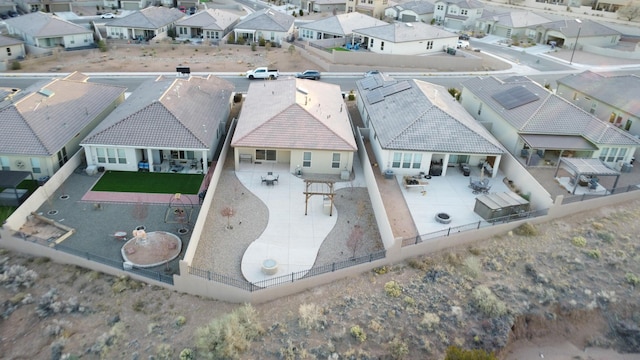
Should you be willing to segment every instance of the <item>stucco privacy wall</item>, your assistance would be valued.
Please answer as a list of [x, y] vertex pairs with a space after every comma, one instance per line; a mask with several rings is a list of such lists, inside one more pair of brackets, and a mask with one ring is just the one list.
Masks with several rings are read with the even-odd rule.
[[505, 154], [501, 159], [499, 167], [508, 179], [513, 181], [513, 184], [519, 188], [522, 194], [530, 194], [529, 200], [532, 208], [537, 210], [550, 208], [553, 203], [553, 199], [549, 193], [524, 167], [516, 158], [509, 154]]

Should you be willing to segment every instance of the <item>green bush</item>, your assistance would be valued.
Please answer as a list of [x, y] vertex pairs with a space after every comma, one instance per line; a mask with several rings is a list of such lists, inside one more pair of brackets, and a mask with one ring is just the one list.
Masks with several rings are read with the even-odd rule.
[[246, 43], [246, 39], [242, 37], [241, 36], [238, 40], [237, 38], [237, 43], [241, 45], [244, 45]]
[[239, 358], [240, 354], [248, 349], [252, 341], [263, 333], [263, 328], [257, 321], [257, 312], [250, 304], [246, 304], [231, 313], [212, 321], [207, 326], [196, 329], [196, 345], [198, 349], [198, 354], [207, 359], [235, 359]]
[[266, 42], [265, 38], [261, 36], [258, 41], [259, 45], [259, 46], [264, 47]]
[[181, 327], [185, 325], [187, 320], [186, 319], [184, 316], [178, 316], [175, 320], [175, 324], [177, 327]]
[[389, 344], [389, 351], [391, 358], [395, 360], [399, 360], [404, 359], [407, 354], [408, 356], [409, 350], [408, 345], [404, 342], [398, 338], [394, 338]]
[[362, 343], [362, 342], [366, 341], [367, 336], [366, 335], [364, 331], [360, 326], [357, 325], [350, 328], [350, 334]]
[[640, 278], [636, 275], [633, 273], [627, 273], [625, 276], [626, 282], [630, 284], [635, 287], [639, 285], [640, 285]]
[[257, 47], [255, 42], [251, 44], [251, 49], [252, 51], [256, 51]]
[[180, 360], [193, 360], [195, 359], [195, 355], [192, 349], [186, 348], [180, 352], [179, 357]]
[[389, 267], [385, 265], [382, 265], [384, 266], [374, 268], [373, 271], [375, 274], [382, 275], [387, 273], [388, 271], [389, 273]]
[[234, 32], [230, 32], [227, 38], [227, 43], [232, 44], [236, 42], [235, 37], [235, 36]]
[[467, 350], [461, 349], [455, 346], [450, 346], [447, 350], [445, 357], [445, 360], [498, 360], [493, 353], [488, 353], [481, 349]]
[[601, 255], [601, 253], [599, 249], [592, 249], [588, 251], [587, 254], [589, 257], [597, 260], [600, 259]]
[[472, 296], [473, 305], [481, 312], [486, 316], [491, 317], [498, 317], [503, 315], [507, 313], [507, 309], [506, 304], [495, 295], [486, 285], [480, 285], [473, 289], [471, 298]]
[[612, 234], [608, 232], [598, 232], [597, 235], [598, 238], [603, 241], [607, 243], [613, 243], [615, 239], [615, 236]]
[[16, 60], [11, 63], [11, 70], [20, 70], [22, 67], [20, 62]]
[[579, 247], [585, 247], [586, 245], [586, 240], [584, 237], [580, 236], [574, 236], [571, 241], [574, 246]]
[[303, 10], [301, 9], [299, 9], [299, 16], [301, 16], [301, 18], [304, 14]]
[[105, 40], [103, 39], [98, 42], [98, 47], [101, 53], [102, 52], [107, 52], [108, 50], [108, 48]]
[[400, 285], [395, 281], [391, 280], [393, 281], [386, 282], [384, 286], [385, 292], [388, 296], [395, 297], [399, 297], [402, 293], [402, 289]]

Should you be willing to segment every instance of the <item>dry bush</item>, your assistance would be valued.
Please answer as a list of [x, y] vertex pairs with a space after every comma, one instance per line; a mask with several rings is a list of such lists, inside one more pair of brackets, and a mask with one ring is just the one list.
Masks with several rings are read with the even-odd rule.
[[246, 304], [229, 314], [210, 322], [207, 326], [196, 329], [196, 345], [198, 349], [198, 354], [207, 359], [238, 359], [242, 353], [248, 349], [252, 341], [263, 333], [263, 327], [257, 322], [258, 317], [257, 312], [250, 304]]
[[315, 304], [301, 304], [299, 307], [299, 324], [302, 328], [307, 329], [323, 329], [326, 322], [326, 317], [323, 313], [323, 309]]
[[471, 256], [464, 259], [464, 270], [465, 274], [473, 278], [477, 278], [482, 272], [482, 264], [480, 260], [476, 257], [475, 256]]
[[440, 323], [440, 318], [437, 314], [433, 313], [425, 313], [420, 323], [421, 326], [429, 332], [432, 332]]
[[497, 297], [487, 286], [483, 285], [478, 285], [472, 292], [472, 302], [475, 307], [486, 316], [491, 317], [498, 317], [503, 315], [507, 313], [507, 309], [506, 304]]
[[529, 223], [525, 223], [514, 229], [514, 234], [521, 236], [537, 236], [539, 233], [535, 226]]
[[395, 281], [391, 280], [393, 281], [386, 282], [384, 286], [385, 292], [388, 296], [395, 297], [399, 297], [402, 293], [402, 289], [400, 285]]
[[405, 358], [409, 353], [409, 348], [407, 344], [403, 341], [396, 337], [388, 344], [390, 357], [395, 360], [400, 360]]

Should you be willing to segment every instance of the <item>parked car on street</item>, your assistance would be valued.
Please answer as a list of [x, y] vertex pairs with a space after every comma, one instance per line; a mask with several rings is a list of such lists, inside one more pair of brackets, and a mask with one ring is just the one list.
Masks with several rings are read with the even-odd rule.
[[4, 13], [0, 13], [0, 19], [8, 19], [9, 17], [8, 15]]
[[306, 70], [305, 72], [295, 74], [296, 78], [305, 79], [316, 80], [320, 80], [321, 76], [320, 72], [316, 70]]
[[455, 46], [459, 49], [464, 48], [464, 49], [468, 49], [470, 45], [469, 42], [469, 41], [462, 40], [458, 40], [457, 42], [457, 46]]
[[189, 10], [188, 14], [191, 15], [195, 14], [197, 12], [197, 8], [194, 6], [192, 7], [190, 7]]
[[372, 76], [377, 74], [381, 74], [382, 73], [378, 70], [372, 70], [368, 71], [364, 73], [364, 77], [367, 77]]
[[101, 18], [104, 19], [114, 19], [115, 17], [116, 16], [112, 13], [105, 13], [101, 15]]
[[251, 80], [256, 79], [265, 79], [274, 80], [278, 78], [279, 74], [278, 70], [276, 69], [269, 69], [266, 67], [259, 67], [255, 69], [247, 71], [245, 75], [246, 77], [247, 78]]
[[7, 12], [7, 15], [10, 17], [16, 17], [20, 15], [15, 11], [11, 10]]
[[185, 6], [179, 6], [179, 11], [184, 12], [182, 13], [186, 13], [187, 10]]

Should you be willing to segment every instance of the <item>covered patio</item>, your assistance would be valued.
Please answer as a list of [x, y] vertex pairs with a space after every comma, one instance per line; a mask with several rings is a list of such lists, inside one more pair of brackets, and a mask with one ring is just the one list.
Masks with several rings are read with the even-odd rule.
[[[580, 193], [590, 192], [591, 193], [600, 193], [606, 196], [607, 190], [599, 183], [598, 176], [614, 176], [615, 180], [613, 186], [615, 190], [620, 176], [620, 172], [610, 168], [603, 162], [599, 159], [589, 158], [561, 158], [555, 172], [554, 176], [571, 194], [575, 194], [579, 190]], [[569, 178], [565, 177], [558, 178], [558, 174], [561, 168], [567, 171], [572, 175]]]
[[0, 171], [0, 206], [19, 206], [28, 196], [28, 189], [19, 189], [17, 188], [21, 182], [30, 177], [33, 181], [33, 176], [31, 172], [27, 171]]
[[581, 136], [555, 135], [521, 134], [520, 138], [524, 144], [524, 147], [519, 154], [521, 158], [524, 158], [524, 162], [526, 166], [553, 166], [557, 164], [560, 158], [564, 157], [588, 158], [592, 156], [593, 152], [597, 150], [597, 147], [585, 139]]

